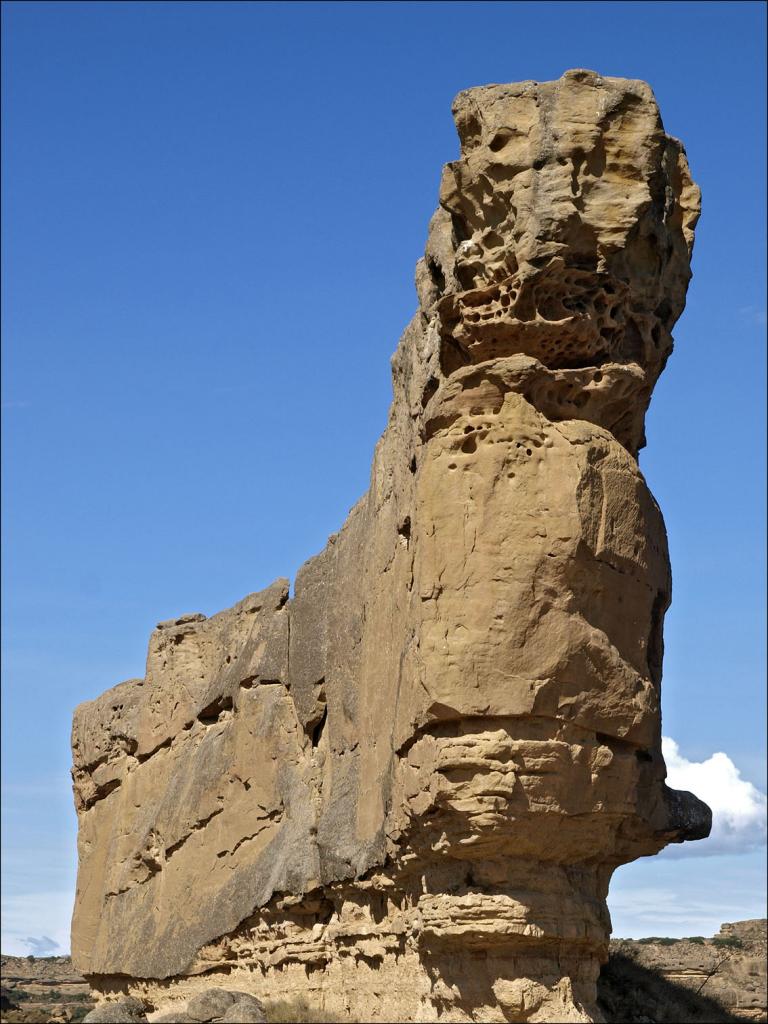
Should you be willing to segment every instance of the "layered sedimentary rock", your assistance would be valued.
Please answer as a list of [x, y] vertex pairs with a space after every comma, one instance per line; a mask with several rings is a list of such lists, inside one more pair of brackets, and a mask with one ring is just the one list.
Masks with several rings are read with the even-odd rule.
[[89, 986], [85, 979], [74, 971], [69, 957], [57, 956], [38, 958], [31, 956], [13, 956], [1, 955], [0, 960], [0, 1008], [4, 1024], [37, 1024], [41, 1021], [69, 1021], [81, 1010], [90, 1008], [90, 995]]
[[461, 92], [453, 106], [462, 152], [445, 170], [424, 256], [416, 268], [419, 308], [392, 358], [394, 397], [386, 430], [375, 451], [369, 490], [325, 549], [299, 571], [292, 599], [284, 579], [210, 619], [191, 614], [159, 625], [150, 641], [146, 677], [121, 684], [76, 711], [73, 738], [80, 868], [73, 932], [74, 963], [104, 995], [128, 992], [155, 1007], [187, 997], [218, 974], [266, 999], [311, 993], [313, 1005], [360, 1020], [598, 1020], [594, 985], [611, 930], [605, 900], [611, 873], [622, 863], [709, 831], [708, 811], [696, 798], [667, 789], [660, 747], [661, 628], [672, 590], [663, 520], [636, 462], [652, 388], [672, 348], [671, 329], [683, 309], [699, 198], [680, 143], [666, 134], [648, 85], [574, 70], [555, 82], [489, 86]]
[[606, 1020], [632, 1024], [642, 1024], [650, 1020], [663, 1024], [689, 1020], [725, 1022], [751, 1021], [764, 1022], [768, 1020], [768, 996], [766, 970], [766, 919], [722, 924], [718, 935], [712, 938], [612, 940], [610, 944], [610, 961], [601, 973], [598, 992]]

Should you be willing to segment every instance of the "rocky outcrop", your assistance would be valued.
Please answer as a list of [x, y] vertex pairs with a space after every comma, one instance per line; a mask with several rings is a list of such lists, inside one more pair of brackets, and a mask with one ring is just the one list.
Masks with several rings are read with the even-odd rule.
[[634, 1024], [651, 1021], [661, 1024], [683, 1024], [687, 1022], [768, 1021], [768, 1001], [766, 969], [766, 921], [762, 919], [722, 925], [719, 934], [713, 938], [618, 940], [610, 942], [610, 960], [602, 972], [598, 989], [600, 1001], [606, 1020]]
[[43, 1021], [77, 1021], [82, 1019], [91, 1007], [90, 988], [86, 980], [73, 969], [70, 957], [58, 956], [39, 958], [2, 955], [0, 959], [0, 1006], [3, 1022], [10, 1024], [39, 1024]]
[[220, 974], [264, 999], [307, 994], [320, 1009], [364, 1020], [596, 1020], [595, 981], [608, 947], [607, 883], [617, 865], [709, 831], [709, 812], [695, 797], [667, 790], [660, 748], [661, 629], [671, 590], [664, 524], [636, 462], [652, 388], [672, 348], [671, 329], [683, 309], [699, 198], [680, 143], [665, 134], [651, 90], [646, 84], [571, 70], [557, 82], [486, 86], [461, 93], [453, 105], [462, 154], [446, 168], [416, 281], [420, 304], [393, 357], [394, 404], [374, 457], [370, 488], [323, 551], [299, 570], [293, 598], [283, 580], [211, 619], [192, 614], [160, 624], [150, 640], [146, 677], [122, 684], [75, 711], [73, 742], [80, 867], [73, 931], [74, 961], [106, 998], [129, 992], [156, 1007], [189, 996]]
[[[241, 991], [229, 991], [215, 986], [201, 991], [184, 1004], [176, 1004], [161, 1014], [152, 1016], [152, 1024], [267, 1024], [264, 1006], [260, 1001], [249, 993]], [[84, 1018], [84, 1024], [148, 1024], [143, 1003], [132, 997], [103, 1003]]]

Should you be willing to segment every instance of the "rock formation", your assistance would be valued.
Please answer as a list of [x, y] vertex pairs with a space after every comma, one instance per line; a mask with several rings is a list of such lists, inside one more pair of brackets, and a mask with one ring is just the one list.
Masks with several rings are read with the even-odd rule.
[[70, 1020], [77, 1016], [79, 1010], [87, 1010], [91, 1007], [89, 986], [84, 978], [75, 972], [69, 957], [57, 956], [38, 958], [31, 956], [13, 956], [1, 955], [0, 960], [0, 1008], [3, 1024], [38, 1024], [42, 1021]]
[[[609, 961], [602, 968], [598, 985], [598, 1000], [606, 1020], [618, 1024], [671, 1024], [740, 1021], [765, 1022], [768, 1018], [766, 998], [766, 923], [764, 919], [724, 924], [715, 938], [611, 940]], [[4, 956], [0, 958], [2, 1019], [9, 1024], [39, 1024], [42, 1020], [78, 1020], [90, 1007], [86, 979], [74, 974], [69, 957], [40, 958]], [[281, 1000], [266, 1007], [266, 1015], [258, 1001], [237, 990], [230, 992], [211, 985], [188, 1001], [179, 1000], [158, 1015], [152, 1014], [153, 1024], [234, 1020], [242, 1024], [249, 1018], [330, 1023], [343, 1018], [316, 1011], [305, 999], [289, 1004]], [[93, 1017], [108, 1015], [146, 1019], [144, 1008], [129, 997], [102, 1004]]]
[[611, 930], [605, 900], [613, 869], [668, 844], [709, 834], [709, 810], [692, 796], [667, 789], [660, 745], [662, 626], [671, 588], [664, 524], [636, 462], [651, 391], [672, 349], [671, 329], [683, 309], [699, 198], [680, 142], [666, 135], [649, 86], [576, 69], [555, 82], [486, 86], [459, 93], [453, 108], [461, 144], [460, 159], [447, 165], [416, 281], [420, 304], [393, 357], [394, 404], [374, 457], [370, 487], [325, 549], [299, 570], [292, 599], [284, 579], [212, 618], [190, 614], [160, 624], [150, 639], [145, 679], [126, 681], [75, 712], [73, 742], [80, 866], [73, 930], [73, 961], [104, 997], [131, 994], [157, 1010], [221, 978], [266, 1000], [310, 994], [315, 1006], [362, 1021], [586, 1021], [599, 1019], [594, 986]]
[[[229, 991], [216, 987], [210, 987], [198, 993], [182, 1006], [173, 1006], [166, 1012], [153, 1016], [153, 1024], [268, 1024], [263, 1004], [251, 994], [240, 991]], [[84, 1024], [148, 1024], [148, 1019], [145, 1015], [143, 1001], [129, 997], [103, 1003], [84, 1017]]]
[[610, 944], [610, 961], [603, 969], [598, 987], [599, 1000], [606, 1020], [632, 1024], [644, 1024], [650, 1020], [662, 1024], [682, 1024], [689, 1021], [699, 1024], [710, 1021], [722, 1024], [741, 1021], [768, 1022], [768, 995], [766, 969], [766, 919], [723, 924], [718, 935], [712, 938], [612, 940]]

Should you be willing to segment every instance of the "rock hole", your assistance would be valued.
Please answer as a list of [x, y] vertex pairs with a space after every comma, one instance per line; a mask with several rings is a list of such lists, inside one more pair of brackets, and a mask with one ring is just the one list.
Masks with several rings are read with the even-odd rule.
[[621, 348], [623, 356], [629, 360], [639, 362], [641, 361], [644, 353], [644, 346], [641, 334], [634, 320], [630, 318], [626, 324]]
[[398, 528], [398, 535], [404, 542], [406, 547], [408, 547], [411, 535], [411, 521], [409, 516], [406, 516]]
[[427, 382], [423, 390], [422, 397], [422, 407], [426, 406], [429, 401], [438, 389], [439, 384], [435, 377], [430, 377]]
[[232, 710], [233, 702], [231, 696], [217, 698], [198, 714], [197, 718], [203, 724], [207, 726], [216, 723], [224, 712]]
[[510, 132], [502, 130], [496, 133], [488, 145], [488, 148], [493, 152], [497, 152], [504, 148], [508, 142], [511, 136]]
[[[372, 970], [379, 970], [383, 961], [383, 954], [373, 954], [355, 953], [355, 960], [360, 963], [364, 963]], [[320, 969], [324, 968], [324, 965], [319, 965], [315, 969]]]
[[445, 274], [437, 261], [431, 258], [427, 260], [427, 264], [430, 275], [438, 290], [442, 294], [445, 292], [446, 284]]
[[319, 720], [314, 724], [308, 722], [309, 734], [310, 740], [313, 748], [317, 748], [322, 738], [327, 719], [327, 704], [323, 704]]
[[470, 233], [467, 228], [466, 221], [457, 214], [451, 211], [451, 219], [453, 230], [457, 243], [470, 239]]

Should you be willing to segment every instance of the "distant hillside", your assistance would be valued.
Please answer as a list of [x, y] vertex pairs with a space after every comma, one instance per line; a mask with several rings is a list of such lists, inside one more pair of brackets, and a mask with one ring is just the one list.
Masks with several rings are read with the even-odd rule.
[[760, 919], [723, 925], [715, 938], [616, 940], [611, 942], [610, 961], [602, 969], [598, 989], [599, 1003], [609, 1024], [705, 1024], [709, 1022], [768, 1021], [766, 986], [766, 920]]
[[19, 1024], [46, 1024], [50, 1022], [79, 1022], [94, 1007], [86, 980], [73, 971], [70, 957], [48, 957], [44, 958], [7, 956], [3, 954], [0, 958], [0, 973], [2, 985], [0, 997], [3, 1024], [15, 1022]]

